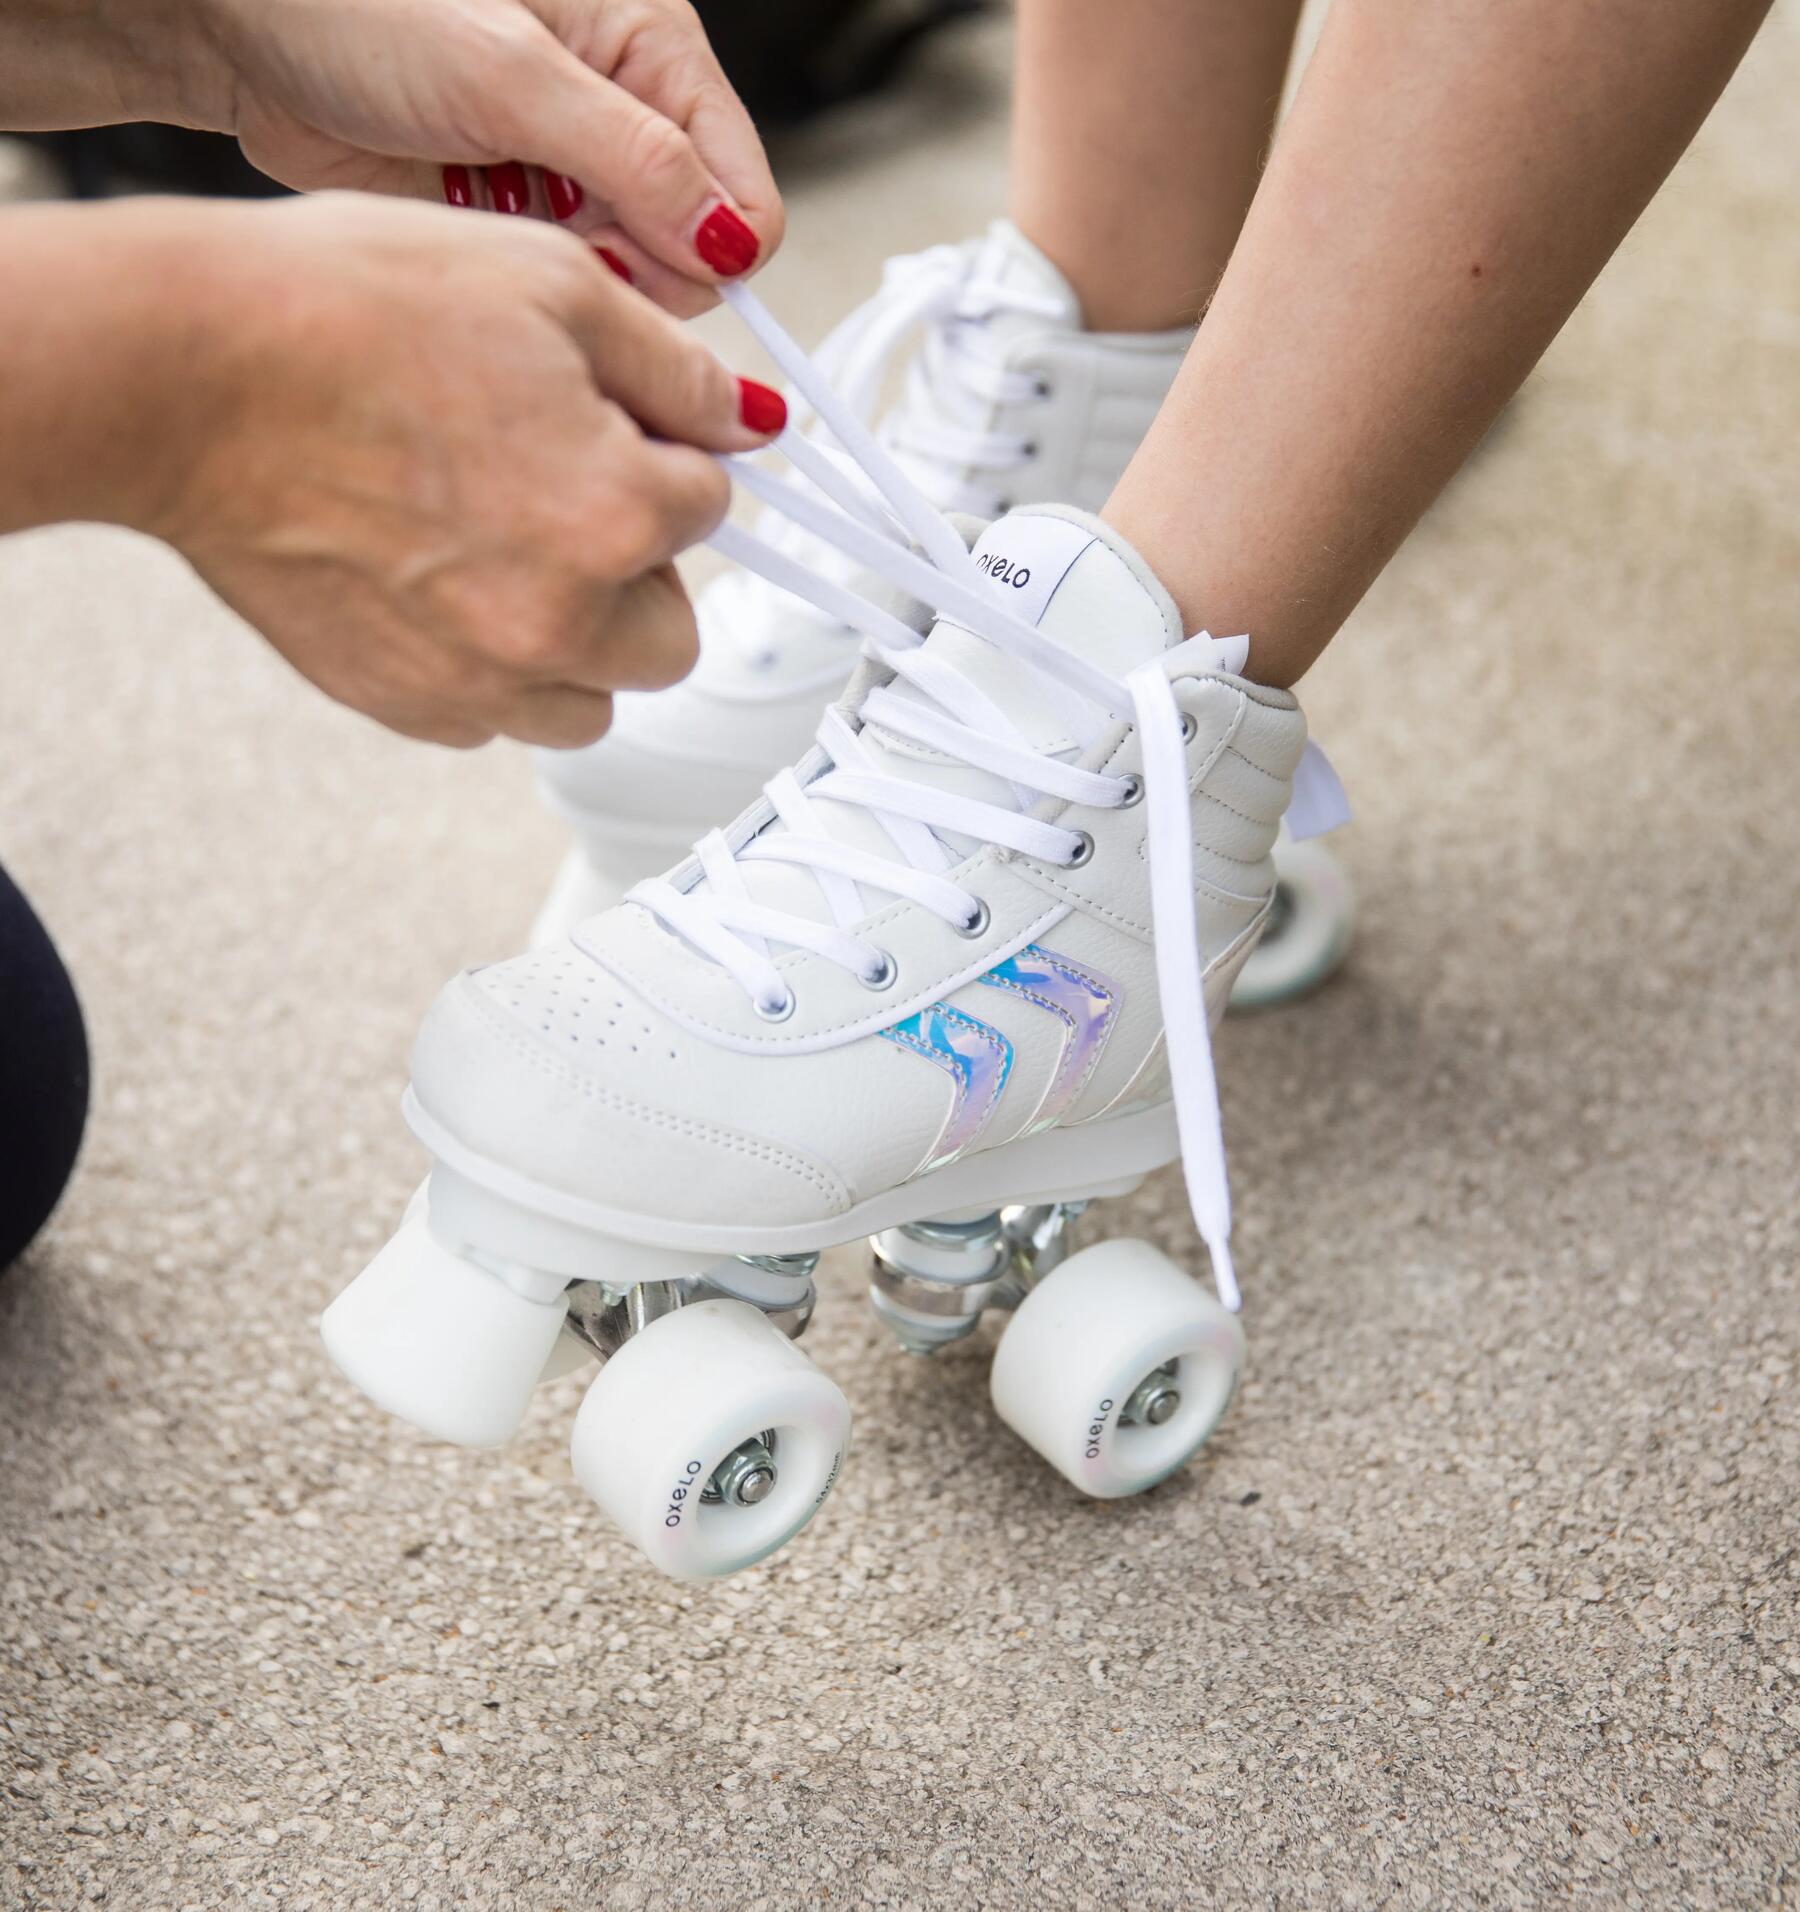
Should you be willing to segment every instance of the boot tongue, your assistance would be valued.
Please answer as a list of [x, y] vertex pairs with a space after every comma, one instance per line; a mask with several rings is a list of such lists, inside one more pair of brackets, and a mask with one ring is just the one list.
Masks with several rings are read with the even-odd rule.
[[[974, 562], [1004, 606], [1051, 641], [1116, 680], [1184, 638], [1180, 618], [1169, 595], [1128, 543], [1093, 515], [1057, 505], [1020, 507], [994, 523], [973, 547]], [[1046, 695], [1042, 677], [948, 618], [936, 624], [925, 648], [944, 657], [1006, 712], [1036, 749], [1065, 752], [1077, 743], [1059, 706]]]
[[[990, 226], [975, 255], [975, 280], [1057, 302], [1066, 308], [1066, 315], [1060, 322], [1075, 332], [1084, 328], [1079, 298], [1062, 272], [1008, 219], [996, 219]], [[1043, 330], [1047, 321], [1038, 318], [1030, 322], [1033, 330]]]

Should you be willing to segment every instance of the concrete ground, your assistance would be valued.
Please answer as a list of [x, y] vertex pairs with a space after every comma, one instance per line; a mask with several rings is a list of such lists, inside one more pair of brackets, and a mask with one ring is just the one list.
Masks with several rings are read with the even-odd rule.
[[[1800, 31], [1778, 16], [1699, 144], [1503, 425], [1372, 595], [1307, 692], [1360, 811], [1343, 847], [1362, 894], [1351, 968], [1314, 1003], [1229, 1029], [1222, 1054], [1254, 1369], [1204, 1462], [1135, 1504], [1085, 1504], [989, 1420], [983, 1344], [923, 1365], [899, 1357], [860, 1303], [857, 1255], [836, 1258], [811, 1343], [858, 1415], [855, 1461], [825, 1517], [782, 1558], [713, 1590], [681, 1591], [641, 1567], [575, 1487], [564, 1448], [579, 1382], [554, 1386], [501, 1455], [439, 1449], [365, 1407], [327, 1368], [316, 1317], [389, 1229], [422, 1165], [395, 1112], [416, 1018], [453, 967], [515, 948], [559, 850], [513, 750], [464, 757], [407, 746], [317, 700], [153, 547], [85, 528], [0, 545], [0, 852], [55, 925], [92, 1017], [98, 1102], [78, 1182], [44, 1241], [0, 1287], [0, 1902], [36, 1906], [708, 1906], [1763, 1905], [1800, 1903], [1800, 1020], [1795, 871], [1800, 868], [1800, 331], [1794, 272]], [[884, 252], [967, 231], [1002, 202], [1004, 27], [938, 49], [911, 94], [789, 148], [794, 234], [769, 293], [811, 335], [865, 290]], [[1175, 1175], [1106, 1218], [1195, 1257]]]

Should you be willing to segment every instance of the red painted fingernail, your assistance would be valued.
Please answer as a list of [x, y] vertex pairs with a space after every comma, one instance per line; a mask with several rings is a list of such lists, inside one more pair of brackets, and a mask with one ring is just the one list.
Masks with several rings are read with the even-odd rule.
[[757, 259], [759, 243], [752, 229], [728, 206], [721, 204], [713, 209], [701, 223], [695, 235], [695, 249], [707, 266], [722, 276], [730, 278], [742, 276]]
[[553, 216], [562, 222], [573, 218], [583, 204], [584, 194], [579, 183], [560, 173], [546, 171], [545, 178], [546, 193]]
[[474, 204], [473, 186], [469, 170], [463, 165], [448, 165], [442, 168], [442, 186], [445, 199], [450, 206], [467, 208]]
[[777, 391], [756, 381], [740, 377], [737, 381], [739, 392], [739, 411], [741, 422], [749, 429], [761, 435], [771, 436], [786, 428], [788, 413], [784, 397]]
[[610, 249], [604, 246], [598, 246], [594, 248], [599, 258], [622, 280], [628, 285], [634, 284], [634, 275], [625, 261]]
[[495, 210], [504, 214], [524, 214], [529, 208], [529, 186], [524, 168], [519, 162], [506, 162], [488, 168], [486, 174], [490, 196]]

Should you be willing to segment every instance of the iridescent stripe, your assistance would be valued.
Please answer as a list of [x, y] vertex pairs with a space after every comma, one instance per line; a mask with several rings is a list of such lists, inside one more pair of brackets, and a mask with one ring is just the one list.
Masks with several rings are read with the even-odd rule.
[[1116, 987], [1097, 973], [1037, 946], [1029, 945], [978, 978], [986, 985], [1011, 991], [1058, 1016], [1065, 1025], [1064, 1047], [1055, 1073], [1025, 1134], [1051, 1126], [1071, 1106], [1090, 1078], [1119, 1011]]
[[968, 1148], [984, 1129], [1004, 1089], [1011, 1070], [1012, 1046], [1002, 1033], [943, 1004], [935, 1004], [881, 1032], [884, 1038], [915, 1052], [951, 1075], [954, 1085], [952, 1106], [930, 1156], [917, 1173], [940, 1167]]

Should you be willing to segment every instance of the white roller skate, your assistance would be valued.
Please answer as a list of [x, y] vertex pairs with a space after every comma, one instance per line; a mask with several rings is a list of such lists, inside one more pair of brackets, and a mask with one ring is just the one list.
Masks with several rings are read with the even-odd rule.
[[[879, 290], [834, 331], [816, 355], [819, 372], [865, 422], [881, 411], [899, 356], [913, 347], [896, 400], [881, 420], [879, 438], [909, 478], [940, 509], [987, 522], [1019, 504], [1052, 501], [1098, 510], [1150, 425], [1183, 358], [1192, 331], [1111, 335], [1084, 331], [1078, 301], [1063, 275], [1007, 221], [1000, 221], [982, 239], [889, 261]], [[552, 946], [581, 920], [619, 901], [632, 883], [670, 867], [704, 831], [756, 799], [766, 778], [805, 754], [824, 708], [841, 694], [857, 659], [859, 632], [841, 618], [739, 571], [717, 579], [699, 598], [700, 662], [683, 684], [652, 696], [621, 694], [609, 735], [584, 750], [534, 753], [545, 800], [572, 825], [575, 838], [532, 933], [534, 945]], [[814, 570], [865, 591], [881, 580], [831, 547], [769, 517], [758, 529]], [[810, 425], [804, 394], [789, 390], [793, 430]]]
[[[797, 463], [840, 508], [748, 467], [742, 481], [797, 522], [941, 613], [928, 637], [731, 526], [715, 541], [868, 635], [867, 660], [801, 763], [682, 863], [552, 949], [464, 974], [438, 998], [417, 1040], [405, 1114], [433, 1158], [428, 1191], [375, 1262], [326, 1312], [324, 1338], [339, 1366], [380, 1402], [442, 1437], [485, 1445], [506, 1438], [539, 1377], [588, 1352], [604, 1357], [573, 1430], [574, 1470], [605, 1511], [661, 1568], [693, 1578], [741, 1570], [794, 1535], [828, 1494], [847, 1447], [844, 1397], [791, 1344], [812, 1310], [812, 1266], [827, 1246], [874, 1238], [873, 1303], [908, 1348], [923, 1352], [970, 1332], [986, 1308], [1012, 1309], [991, 1376], [998, 1415], [1079, 1489], [1107, 1497], [1139, 1492], [1186, 1462], [1226, 1408], [1243, 1354], [1210, 1031], [1273, 908], [1275, 835], [1338, 821], [1342, 803], [1292, 697], [1243, 679], [1244, 640], [1184, 639], [1172, 602], [1135, 553], [1095, 518], [1053, 506], [1009, 513], [970, 550], [824, 386], [808, 393], [887, 502], [878, 506], [814, 447], [794, 446]], [[1144, 1242], [1111, 1241], [1065, 1256], [1068, 1217], [1180, 1157], [1213, 1266], [1216, 1300]], [[808, 368], [748, 293], [731, 300], [803, 383]]]

